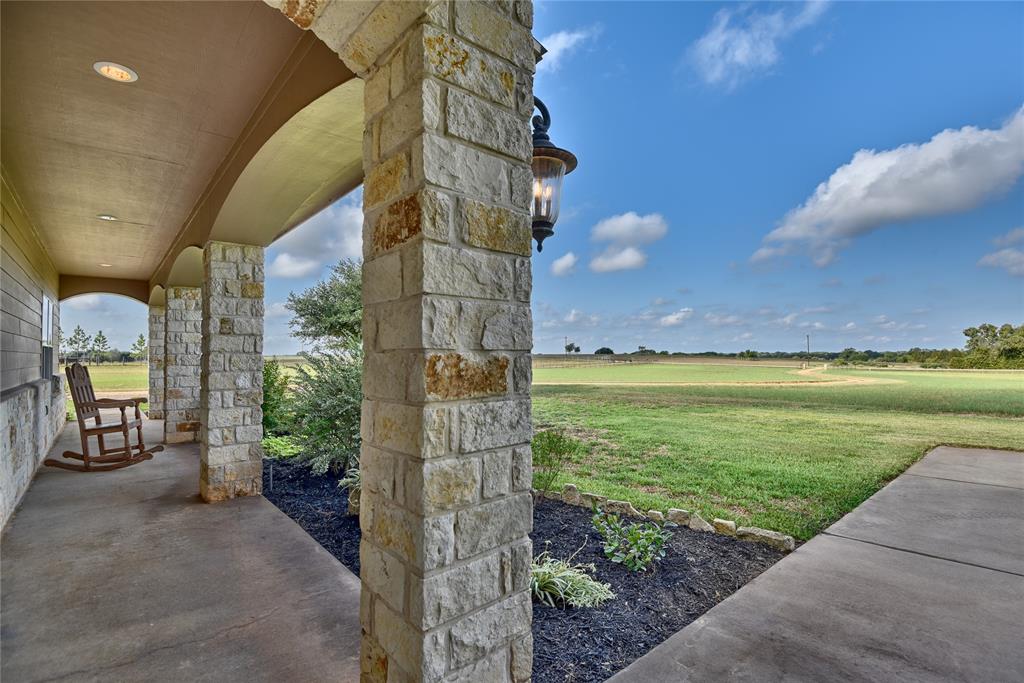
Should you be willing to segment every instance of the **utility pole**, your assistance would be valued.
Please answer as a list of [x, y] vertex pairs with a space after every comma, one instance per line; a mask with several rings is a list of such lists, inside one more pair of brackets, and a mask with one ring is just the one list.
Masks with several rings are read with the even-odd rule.
[[809, 357], [810, 354], [810, 334], [807, 334], [806, 337], [807, 349], [807, 353]]

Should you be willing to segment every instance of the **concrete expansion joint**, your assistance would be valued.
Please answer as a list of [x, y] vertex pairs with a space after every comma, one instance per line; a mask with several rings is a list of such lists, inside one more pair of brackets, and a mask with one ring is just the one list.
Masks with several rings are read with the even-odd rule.
[[[838, 539], [870, 545], [885, 549], [927, 558], [990, 571], [1013, 576], [1024, 577], [1024, 573], [1015, 572], [1011, 570], [997, 568], [924, 552], [853, 537], [826, 530], [819, 535], [828, 536]], [[908, 476], [905, 472], [902, 476]]]

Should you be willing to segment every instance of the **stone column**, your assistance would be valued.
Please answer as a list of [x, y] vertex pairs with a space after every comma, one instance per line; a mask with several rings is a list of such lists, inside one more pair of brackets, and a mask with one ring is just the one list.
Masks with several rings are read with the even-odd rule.
[[531, 236], [529, 217], [533, 48], [528, 23], [512, 13], [517, 4], [430, 3], [422, 20], [400, 34], [385, 37], [387, 2], [372, 14], [352, 43], [393, 45], [365, 73], [364, 365], [361, 470], [362, 681], [525, 681], [530, 679], [532, 651], [529, 576], [532, 519], [530, 438]]
[[165, 390], [164, 383], [166, 310], [165, 306], [150, 305], [148, 321], [148, 380], [149, 384], [148, 417], [153, 420], [164, 419], [164, 400]]
[[204, 281], [202, 304], [201, 459], [200, 476], [200, 491], [204, 501], [213, 502], [248, 495], [259, 495], [262, 490], [262, 397], [264, 285], [263, 247], [212, 241], [203, 249]]
[[165, 389], [164, 412], [165, 443], [196, 442], [199, 433], [201, 328], [201, 289], [197, 287], [168, 287], [166, 294], [166, 316], [164, 366]]

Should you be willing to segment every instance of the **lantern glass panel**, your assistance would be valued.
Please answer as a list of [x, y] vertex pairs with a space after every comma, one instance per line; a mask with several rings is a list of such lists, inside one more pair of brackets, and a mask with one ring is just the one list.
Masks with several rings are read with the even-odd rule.
[[562, 160], [550, 157], [534, 156], [532, 166], [534, 178], [532, 204], [532, 219], [535, 224], [540, 223], [551, 227], [558, 220], [561, 190], [566, 167]]

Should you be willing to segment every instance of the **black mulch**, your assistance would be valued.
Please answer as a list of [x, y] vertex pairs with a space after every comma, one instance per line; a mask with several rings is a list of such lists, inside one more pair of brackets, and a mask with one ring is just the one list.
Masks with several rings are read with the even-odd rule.
[[358, 517], [347, 515], [348, 501], [347, 491], [338, 488], [337, 483], [343, 476], [331, 474], [313, 475], [307, 467], [284, 462], [266, 459], [263, 468], [263, 495], [297, 523], [322, 546], [355, 574], [359, 574], [359, 551], [360, 533]]
[[[646, 573], [635, 573], [604, 559], [599, 535], [592, 529], [589, 511], [553, 501], [542, 501], [535, 507], [533, 539], [535, 555], [547, 549], [555, 556], [564, 559], [575, 553], [575, 562], [596, 564], [596, 579], [610, 584], [617, 597], [598, 609], [556, 609], [534, 602], [534, 657], [533, 680], [537, 683], [583, 683], [603, 681], [693, 621], [784, 556], [766, 546], [684, 528], [675, 528], [664, 559]], [[336, 488], [336, 475], [312, 476], [307, 469], [280, 462], [273, 462], [274, 489], [270, 488], [271, 461], [266, 461], [264, 469], [264, 494], [353, 572], [359, 572], [358, 548], [360, 533], [357, 518], [346, 515], [347, 496]]]

